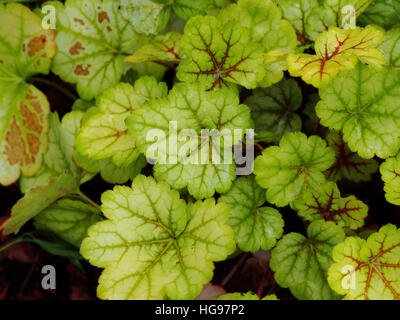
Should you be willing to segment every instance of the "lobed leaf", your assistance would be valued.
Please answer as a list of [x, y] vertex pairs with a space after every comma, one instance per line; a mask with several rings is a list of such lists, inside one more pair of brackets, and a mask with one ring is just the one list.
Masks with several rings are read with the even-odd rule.
[[31, 177], [21, 177], [20, 182], [20, 187], [22, 192], [26, 193], [32, 188], [40, 186], [47, 185], [51, 179], [57, 178], [59, 176], [66, 173], [74, 177], [78, 185], [86, 182], [91, 179], [93, 175], [79, 168], [73, 160], [73, 156], [75, 139], [80, 130], [80, 124], [82, 119], [83, 113], [79, 111], [72, 111], [64, 116], [61, 122], [61, 124], [57, 113], [50, 113], [49, 118], [50, 127], [49, 134], [49, 142], [48, 149], [43, 158], [43, 164], [35, 176]]
[[379, 49], [383, 51], [383, 53], [388, 65], [394, 68], [400, 69], [400, 28], [395, 28], [397, 29], [392, 29], [388, 31], [385, 33], [385, 37], [383, 42], [380, 46]]
[[54, 40], [54, 30], [43, 30], [40, 17], [21, 4], [10, 3], [6, 5], [0, 4], [0, 18], [2, 22], [0, 26], [0, 85], [2, 92], [0, 99], [0, 184], [9, 185], [17, 181], [21, 173], [27, 176], [33, 176], [40, 168], [42, 161], [42, 156], [47, 147], [47, 140], [49, 104], [44, 94], [26, 81], [31, 76], [42, 73], [48, 74], [51, 63], [51, 58], [55, 55], [56, 46]]
[[303, 194], [302, 198], [295, 201], [294, 206], [298, 211], [299, 216], [303, 217], [306, 221], [313, 221], [323, 219], [326, 221], [335, 221], [339, 226], [356, 230], [364, 225], [364, 219], [367, 215], [368, 210], [368, 206], [361, 201], [357, 200], [355, 196], [341, 197], [339, 190], [334, 182], [327, 182], [314, 189], [309, 189]]
[[123, 73], [123, 66], [124, 54], [131, 52], [138, 43], [139, 37], [133, 24], [123, 17], [122, 10], [118, 10], [118, 2], [110, 0], [92, 0], [83, 2], [79, 0], [67, 0], [64, 5], [59, 2], [50, 2], [56, 7], [57, 17], [57, 34], [56, 39], [58, 50], [54, 60], [52, 71], [58, 75], [65, 81], [76, 84], [79, 95], [86, 100], [90, 100], [118, 83]]
[[239, 84], [247, 88], [255, 88], [258, 81], [261, 81], [265, 74], [263, 64], [263, 50], [262, 46], [250, 40], [248, 33], [238, 22], [233, 20], [223, 23], [217, 18], [213, 16], [197, 16], [190, 19], [185, 26], [185, 31], [181, 41], [182, 50], [186, 57], [178, 66], [177, 76], [180, 81], [189, 82], [199, 82], [210, 89], [227, 87], [229, 82]]
[[263, 206], [266, 200], [264, 191], [257, 185], [253, 176], [237, 179], [233, 184], [230, 190], [219, 198], [218, 202], [228, 203], [231, 208], [231, 216], [228, 222], [232, 227], [235, 232], [235, 237], [240, 249], [247, 251], [254, 252], [260, 249], [267, 250], [271, 249], [282, 235], [283, 231], [284, 222], [280, 213], [274, 208]]
[[400, 133], [399, 120], [398, 98], [400, 94], [400, 72], [391, 68], [385, 68], [384, 72], [377, 73], [362, 65], [358, 65], [355, 70], [344, 73], [340, 75], [326, 87], [319, 91], [321, 99], [316, 106], [316, 113], [321, 120], [321, 124], [335, 130], [343, 131], [343, 139], [348, 145], [351, 151], [356, 152], [363, 158], [372, 158], [375, 154], [382, 159], [396, 154], [399, 148], [399, 137]]
[[40, 230], [49, 231], [55, 234], [67, 242], [77, 247], [80, 247], [82, 241], [87, 235], [87, 229], [95, 223], [101, 220], [101, 213], [96, 208], [81, 201], [68, 199], [61, 199], [54, 203], [48, 207], [35, 217], [34, 222], [35, 227]]
[[308, 138], [302, 133], [296, 132], [294, 133], [287, 133], [281, 140], [279, 146], [272, 146], [264, 150], [263, 154], [256, 158], [254, 166], [254, 172], [258, 184], [263, 188], [267, 189], [266, 195], [267, 201], [277, 206], [285, 206], [291, 203], [299, 197], [307, 188], [315, 186], [326, 181], [325, 177], [322, 172], [329, 168], [334, 162], [334, 152], [319, 136], [312, 136]]
[[130, 56], [125, 59], [127, 62], [134, 63], [140, 63], [150, 61], [157, 61], [178, 62], [182, 59], [181, 56], [180, 40], [182, 35], [179, 32], [173, 31], [160, 35], [150, 39], [150, 41], [139, 48]]
[[301, 76], [303, 81], [316, 87], [321, 88], [327, 85], [339, 72], [353, 69], [359, 60], [363, 63], [367, 64], [376, 70], [381, 70], [382, 66], [385, 62], [382, 52], [375, 48], [382, 43], [384, 34], [373, 26], [369, 26], [364, 29], [357, 28], [353, 29], [347, 29], [331, 28], [327, 31], [320, 34], [315, 43], [315, 47], [316, 55], [304, 54], [289, 54], [287, 58], [288, 68], [291, 75], [297, 77]]
[[5, 225], [3, 233], [5, 234], [18, 233], [21, 227], [28, 221], [36, 216], [54, 202], [73, 191], [77, 190], [78, 186], [74, 177], [68, 174], [61, 174], [59, 177], [51, 179], [47, 185], [39, 186], [28, 191], [26, 195], [17, 202], [13, 207], [11, 211], [11, 219]]
[[255, 124], [256, 134], [260, 135], [264, 135], [268, 133], [272, 133], [276, 137], [275, 141], [279, 142], [282, 136], [288, 132], [301, 131], [301, 117], [294, 112], [299, 109], [302, 103], [302, 94], [300, 89], [296, 82], [292, 79], [283, 79], [282, 81], [268, 88], [261, 88], [254, 90], [252, 95], [245, 100], [246, 105], [250, 107], [252, 118]]
[[367, 240], [356, 237], [349, 237], [343, 242], [335, 246], [333, 250], [333, 258], [334, 262], [329, 269], [328, 274], [328, 282], [333, 289], [340, 294], [345, 295], [344, 299], [379, 300], [400, 300], [400, 231], [393, 225], [389, 224], [380, 228], [380, 230], [370, 235]]
[[399, 21], [400, 14], [399, 9], [396, 10], [396, 4], [398, 8], [398, 0], [374, 0], [371, 4], [359, 18], [358, 21], [361, 25], [375, 24], [387, 29], [394, 27]]
[[102, 195], [102, 210], [107, 220], [96, 224], [89, 229], [88, 236], [82, 243], [81, 252], [93, 265], [105, 268], [99, 280], [98, 297], [105, 299], [162, 299], [166, 295], [172, 299], [193, 299], [199, 294], [204, 284], [212, 279], [213, 262], [225, 259], [235, 248], [233, 231], [225, 223], [229, 217], [230, 211], [227, 205], [217, 204], [211, 199], [188, 205], [179, 198], [179, 193], [170, 189], [166, 183], [156, 183], [154, 179], [140, 175], [132, 182], [132, 188], [120, 186], [115, 187], [113, 191], [108, 191]]
[[[191, 195], [198, 199], [214, 196], [215, 191], [222, 193], [228, 191], [235, 176], [235, 164], [233, 160], [232, 146], [236, 144], [243, 138], [244, 130], [250, 127], [250, 113], [247, 106], [239, 104], [238, 94], [228, 88], [216, 91], [205, 91], [201, 84], [178, 84], [170, 91], [168, 99], [161, 99], [150, 101], [142, 108], [135, 110], [127, 120], [128, 131], [135, 138], [138, 149], [149, 158], [157, 161], [154, 167], [154, 176], [159, 180], [167, 181], [174, 188], [180, 189], [186, 187]], [[234, 130], [238, 130], [239, 134], [235, 134]]]
[[307, 237], [297, 233], [290, 233], [284, 236], [278, 243], [276, 247], [272, 250], [270, 264], [271, 269], [275, 272], [275, 280], [282, 288], [289, 288], [291, 292], [297, 299], [308, 300], [331, 300], [341, 298], [328, 286], [327, 275], [328, 269], [333, 262], [332, 255], [332, 250], [335, 245], [343, 241], [345, 237], [343, 230], [332, 222], [327, 222], [318, 220], [311, 223], [307, 230]]
[[388, 158], [381, 164], [380, 168], [380, 172], [382, 176], [382, 179], [385, 183], [384, 187], [385, 195], [386, 200], [391, 203], [396, 205], [400, 205], [400, 156], [398, 155], [393, 158]]
[[327, 177], [329, 180], [338, 181], [342, 179], [346, 179], [354, 182], [367, 181], [371, 181], [371, 175], [376, 172], [379, 165], [377, 161], [373, 159], [363, 159], [356, 153], [351, 151], [343, 139], [343, 134], [340, 132], [330, 131], [326, 137], [328, 144], [336, 152], [336, 161], [326, 172]]
[[134, 138], [128, 134], [125, 120], [135, 109], [139, 108], [148, 100], [165, 97], [167, 94], [167, 88], [165, 83], [158, 83], [154, 77], [143, 76], [136, 81], [134, 87], [126, 83], [120, 83], [115, 87], [109, 89], [100, 96], [97, 103], [99, 111], [91, 116], [84, 124], [77, 138], [76, 144], [76, 148], [78, 152], [94, 160], [98, 160], [112, 157], [112, 161], [118, 166], [125, 164], [129, 164], [137, 159], [141, 153], [136, 150]]
[[264, 60], [265, 75], [258, 85], [264, 87], [270, 86], [274, 83], [279, 82], [283, 77], [283, 71], [287, 69], [285, 61], [286, 54], [294, 51], [296, 44], [296, 37], [294, 29], [288, 21], [282, 18], [282, 12], [272, 0], [239, 0], [237, 4], [230, 5], [222, 10], [218, 16], [222, 21], [227, 22], [233, 19], [238, 21], [242, 27], [249, 31], [251, 40], [262, 45], [265, 51]]

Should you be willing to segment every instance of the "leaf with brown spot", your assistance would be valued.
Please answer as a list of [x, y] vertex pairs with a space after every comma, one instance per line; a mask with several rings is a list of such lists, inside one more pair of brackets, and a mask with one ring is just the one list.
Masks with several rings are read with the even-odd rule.
[[54, 60], [52, 71], [66, 81], [77, 85], [77, 90], [82, 99], [91, 100], [109, 88], [114, 86], [120, 81], [124, 68], [124, 55], [131, 53], [138, 43], [139, 36], [136, 32], [136, 25], [131, 24], [129, 20], [124, 18], [122, 11], [118, 9], [118, 2], [107, 0], [94, 0], [88, 1], [68, 0], [63, 4], [57, 1], [51, 3], [56, 7], [57, 23], [57, 34], [56, 39], [58, 50]]
[[75, 139], [79, 132], [81, 127], [81, 121], [84, 113], [80, 111], [72, 111], [64, 116], [61, 122], [56, 112], [49, 114], [49, 120], [50, 128], [48, 136], [49, 136], [49, 143], [48, 148], [44, 156], [44, 162], [37, 173], [32, 177], [21, 177], [20, 182], [21, 191], [26, 194], [30, 189], [48, 184], [50, 180], [59, 177], [62, 173], [67, 173], [74, 177], [78, 184], [81, 184], [91, 179], [94, 175], [78, 167], [74, 162], [72, 157], [74, 150]]
[[0, 64], [0, 87], [2, 91], [0, 98], [0, 184], [7, 185], [14, 183], [22, 173], [27, 176], [33, 176], [39, 169], [42, 162], [42, 156], [47, 147], [47, 140], [49, 104], [45, 95], [33, 86], [23, 80], [37, 73], [48, 73], [51, 65], [51, 58], [55, 55], [56, 46], [54, 40], [55, 30], [43, 30], [40, 17], [23, 5], [12, 3], [5, 6], [0, 4], [0, 55], [0, 60], [4, 63]]

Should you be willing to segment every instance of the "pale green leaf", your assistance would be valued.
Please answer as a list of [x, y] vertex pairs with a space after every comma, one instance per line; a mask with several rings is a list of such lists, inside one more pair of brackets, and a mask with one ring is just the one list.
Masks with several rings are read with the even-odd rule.
[[256, 88], [257, 82], [262, 80], [265, 74], [263, 64], [263, 55], [264, 51], [262, 46], [250, 40], [248, 31], [237, 22], [232, 20], [222, 24], [219, 19], [213, 16], [197, 16], [192, 18], [187, 22], [181, 42], [182, 49], [186, 57], [179, 65], [177, 75], [178, 79], [185, 82], [199, 82], [212, 89], [226, 87], [229, 82], [239, 84], [248, 88]]
[[123, 73], [123, 65], [124, 54], [131, 52], [137, 44], [139, 37], [135, 31], [135, 26], [123, 18], [122, 11], [118, 9], [118, 3], [111, 0], [92, 0], [83, 2], [79, 0], [67, 0], [64, 5], [58, 2], [50, 2], [56, 7], [57, 17], [57, 32], [56, 41], [58, 48], [53, 64], [52, 71], [58, 75], [65, 81], [76, 84], [78, 92], [83, 99], [90, 100], [111, 87], [115, 86], [119, 81]]
[[343, 242], [335, 246], [333, 250], [333, 258], [334, 262], [328, 272], [328, 280], [331, 287], [340, 294], [345, 295], [344, 299], [353, 300], [400, 300], [400, 231], [391, 223], [380, 228], [380, 230], [370, 235], [367, 240], [356, 237], [349, 237]]
[[70, 193], [77, 190], [78, 186], [75, 178], [68, 174], [61, 174], [59, 177], [51, 179], [47, 185], [39, 186], [28, 191], [26, 195], [17, 202], [13, 207], [11, 211], [11, 219], [6, 224], [4, 228], [4, 234], [17, 233], [26, 222], [33, 218], [57, 200]]
[[399, 148], [400, 124], [400, 104], [399, 100], [400, 94], [400, 72], [392, 68], [385, 68], [384, 72], [377, 73], [360, 64], [354, 70], [341, 74], [326, 87], [319, 91], [321, 99], [316, 108], [317, 115], [321, 120], [321, 124], [335, 130], [343, 132], [343, 139], [352, 151], [358, 153], [361, 157], [369, 159], [376, 155], [381, 158], [395, 155]]
[[134, 86], [126, 83], [121, 83], [103, 93], [98, 100], [97, 105], [100, 112], [93, 114], [83, 125], [80, 133], [77, 138], [76, 145], [77, 151], [95, 160], [105, 159], [111, 157], [114, 163], [118, 166], [132, 162], [138, 158], [140, 154], [136, 149], [134, 137], [128, 135], [127, 129], [125, 121], [132, 111], [140, 107], [146, 102], [150, 100], [165, 97], [167, 94], [167, 88], [165, 83], [158, 83], [155, 78], [145, 76], [140, 78], [136, 81]]
[[170, 189], [166, 183], [156, 183], [154, 179], [140, 175], [132, 182], [132, 188], [118, 186], [102, 195], [102, 210], [108, 220], [96, 224], [88, 229], [89, 236], [82, 242], [81, 254], [94, 265], [105, 269], [99, 279], [98, 296], [103, 299], [162, 299], [166, 295], [172, 299], [193, 299], [199, 294], [204, 284], [212, 279], [213, 262], [225, 259], [235, 249], [233, 232], [226, 222], [230, 214], [229, 206], [222, 204], [217, 204], [211, 199], [188, 205], [179, 198], [179, 193]]
[[[386, 32], [385, 35], [384, 41], [379, 48], [379, 49], [383, 51], [384, 56], [389, 66], [399, 69], [400, 69], [400, 28], [395, 28], [397, 29], [393, 29]], [[399, 19], [400, 21], [400, 16]]]
[[178, 84], [170, 91], [168, 99], [160, 99], [151, 101], [141, 108], [134, 111], [127, 121], [128, 132], [136, 139], [138, 149], [149, 158], [157, 161], [154, 167], [154, 174], [157, 179], [166, 181], [173, 187], [179, 189], [187, 187], [189, 192], [197, 199], [211, 197], [216, 191], [220, 193], [228, 191], [235, 176], [235, 164], [233, 158], [232, 146], [238, 143], [242, 139], [246, 129], [250, 126], [250, 112], [247, 106], [239, 104], [239, 97], [233, 90], [225, 89], [214, 91], [205, 91], [200, 84]]
[[55, 55], [56, 47], [54, 40], [55, 34], [54, 30], [43, 30], [40, 17], [21, 4], [11, 3], [6, 5], [0, 4], [0, 87], [2, 91], [0, 98], [0, 184], [9, 185], [17, 181], [21, 173], [27, 176], [33, 176], [40, 168], [42, 161], [42, 156], [47, 147], [47, 140], [49, 104], [45, 95], [33, 86], [24, 81], [28, 78], [38, 73], [48, 74], [51, 63], [51, 58]]
[[78, 168], [73, 160], [73, 156], [75, 139], [79, 132], [83, 113], [79, 111], [72, 111], [64, 116], [60, 124], [57, 113], [51, 113], [49, 116], [50, 129], [49, 134], [49, 144], [48, 149], [44, 156], [43, 163], [40, 169], [34, 177], [21, 177], [20, 184], [22, 192], [26, 193], [32, 188], [39, 186], [46, 185], [53, 178], [55, 178], [64, 173], [67, 173], [76, 178], [77, 183], [81, 184], [91, 179], [93, 175]]

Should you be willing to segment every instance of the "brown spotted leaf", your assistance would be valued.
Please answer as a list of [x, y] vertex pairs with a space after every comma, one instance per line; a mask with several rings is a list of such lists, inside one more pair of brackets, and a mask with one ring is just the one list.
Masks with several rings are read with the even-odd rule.
[[132, 51], [138, 41], [139, 37], [135, 30], [135, 26], [128, 20], [124, 18], [118, 6], [118, 1], [100, 0], [83, 1], [77, 0], [67, 0], [64, 5], [59, 2], [53, 2], [57, 10], [57, 35], [56, 39], [58, 50], [54, 60], [52, 71], [58, 75], [65, 81], [77, 84], [77, 91], [83, 99], [90, 100], [107, 89], [116, 85], [122, 76], [124, 64], [124, 55]]
[[40, 167], [42, 160], [42, 155], [47, 147], [47, 140], [49, 104], [45, 95], [33, 86], [23, 80], [37, 73], [48, 73], [52, 57], [55, 53], [54, 30], [42, 30], [41, 18], [27, 8], [19, 4], [12, 3], [6, 6], [0, 5], [0, 86], [1, 90], [0, 99], [0, 184], [8, 185], [16, 181], [19, 177], [21, 172], [28, 177], [34, 175]]

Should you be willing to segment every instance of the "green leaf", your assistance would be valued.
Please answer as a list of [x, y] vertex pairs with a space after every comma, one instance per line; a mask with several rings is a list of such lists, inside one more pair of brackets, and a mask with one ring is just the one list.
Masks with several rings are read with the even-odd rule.
[[48, 184], [34, 188], [28, 191], [26, 195], [17, 202], [13, 207], [11, 211], [11, 219], [6, 224], [4, 228], [4, 234], [17, 233], [26, 222], [33, 218], [57, 200], [73, 191], [77, 190], [78, 186], [75, 178], [68, 174], [61, 174], [59, 177], [51, 179]]
[[302, 198], [295, 201], [294, 206], [298, 211], [298, 214], [306, 220], [311, 222], [316, 220], [323, 219], [327, 221], [334, 221], [340, 226], [356, 230], [364, 225], [364, 219], [367, 215], [368, 210], [368, 206], [361, 201], [357, 200], [355, 196], [341, 197], [339, 190], [334, 182], [327, 182], [314, 189], [309, 189], [303, 194]]
[[51, 113], [49, 116], [50, 129], [49, 134], [49, 144], [48, 149], [44, 156], [44, 160], [40, 169], [34, 177], [21, 177], [20, 184], [22, 192], [26, 193], [32, 188], [48, 184], [50, 180], [59, 176], [65, 172], [75, 178], [78, 185], [86, 182], [92, 178], [91, 174], [82, 170], [76, 166], [73, 160], [73, 156], [75, 139], [80, 129], [80, 124], [83, 114], [81, 111], [72, 111], [64, 116], [61, 123], [60, 122], [57, 113]]
[[398, 0], [374, 0], [371, 4], [359, 18], [358, 21], [361, 25], [376, 24], [386, 29], [393, 28], [396, 23], [399, 24], [399, 10], [396, 14], [396, 4], [398, 7]]
[[217, 15], [220, 11], [223, 8], [235, 2], [235, 0], [210, 0], [209, 3], [209, 5], [207, 9], [207, 13], [211, 15]]
[[136, 150], [134, 138], [127, 133], [125, 121], [132, 111], [140, 107], [148, 100], [165, 97], [168, 91], [165, 83], [158, 83], [155, 78], [145, 76], [140, 78], [136, 81], [134, 87], [126, 83], [120, 83], [115, 87], [109, 89], [100, 96], [97, 105], [100, 111], [89, 118], [84, 124], [77, 138], [76, 145], [77, 151], [95, 160], [105, 159], [111, 157], [113, 161], [117, 166], [121, 166], [125, 163], [130, 163], [137, 159], [140, 153]]
[[400, 156], [399, 154], [394, 158], [388, 158], [381, 164], [380, 168], [380, 172], [382, 176], [382, 179], [385, 183], [384, 188], [386, 200], [391, 203], [396, 205], [400, 205]]
[[108, 220], [100, 222], [89, 228], [88, 237], [82, 242], [81, 254], [94, 265], [105, 269], [99, 279], [98, 296], [103, 299], [162, 299], [166, 295], [172, 299], [193, 299], [199, 294], [204, 284], [211, 280], [213, 272], [213, 261], [223, 260], [235, 250], [234, 233], [226, 223], [230, 214], [229, 206], [225, 204], [217, 204], [211, 199], [187, 205], [183, 200], [179, 199], [179, 193], [170, 189], [164, 182], [156, 183], [154, 179], [140, 175], [132, 182], [132, 188], [120, 186], [116, 186], [113, 191], [108, 191], [102, 195], [102, 210]]
[[137, 147], [149, 158], [157, 161], [154, 167], [154, 176], [159, 180], [167, 181], [174, 188], [180, 189], [187, 187], [190, 194], [199, 199], [213, 196], [215, 192], [223, 193], [229, 190], [231, 183], [235, 178], [235, 165], [233, 158], [232, 146], [236, 144], [243, 138], [244, 130], [250, 127], [250, 112], [247, 106], [239, 104], [239, 97], [233, 90], [225, 89], [214, 91], [204, 91], [200, 84], [178, 84], [170, 91], [168, 99], [151, 100], [142, 108], [135, 110], [127, 120], [128, 131], [136, 139]]
[[373, 159], [363, 159], [356, 153], [351, 151], [343, 139], [343, 134], [335, 131], [330, 131], [326, 138], [328, 145], [336, 152], [336, 161], [326, 172], [328, 180], [338, 181], [342, 179], [346, 179], [354, 182], [367, 181], [371, 181], [371, 175], [376, 172], [379, 165], [377, 161]]
[[233, 19], [238, 21], [242, 27], [246, 29], [250, 34], [250, 39], [262, 45], [265, 51], [264, 62], [266, 72], [264, 77], [259, 83], [260, 86], [266, 87], [280, 81], [283, 77], [283, 71], [288, 68], [284, 60], [287, 53], [294, 51], [297, 42], [295, 31], [290, 23], [286, 20], [282, 19], [282, 15], [281, 11], [273, 1], [269, 0], [239, 0], [237, 4], [230, 5], [222, 10], [217, 18], [227, 22]]
[[[317, 39], [318, 35], [326, 30], [330, 27], [351, 28], [357, 24], [357, 19], [369, 5], [374, 0], [325, 0], [322, 5], [318, 8], [313, 9], [307, 20], [306, 27], [307, 33], [312, 41], [313, 40]], [[354, 18], [354, 25], [352, 25], [352, 21]]]
[[50, 2], [56, 7], [57, 17], [57, 34], [56, 39], [58, 50], [54, 60], [52, 71], [58, 75], [65, 81], [76, 84], [79, 95], [86, 100], [92, 99], [107, 89], [116, 85], [119, 81], [123, 73], [123, 66], [124, 54], [130, 53], [137, 44], [139, 37], [135, 31], [135, 26], [123, 18], [122, 10], [118, 10], [116, 1], [109, 0], [92, 0], [83, 2], [79, 0], [67, 0], [64, 5], [58, 2]]
[[169, 19], [170, 15], [170, 8], [157, 2], [159, 1], [143, 0], [121, 0], [117, 1], [113, 0], [115, 6], [118, 5], [120, 6], [119, 12], [121, 16], [118, 19], [128, 21], [129, 25], [133, 26], [136, 32], [146, 34], [156, 34], [163, 30]]
[[327, 31], [320, 34], [315, 43], [315, 47], [316, 55], [304, 54], [289, 54], [287, 60], [289, 73], [293, 76], [297, 77], [301, 76], [303, 81], [316, 87], [321, 88], [327, 85], [339, 72], [354, 69], [358, 61], [368, 65], [374, 69], [380, 71], [385, 61], [383, 57], [383, 53], [374, 47], [379, 45], [383, 42], [384, 33], [371, 25], [363, 29], [358, 28], [352, 29], [331, 28]]
[[140, 63], [148, 61], [158, 61], [179, 62], [181, 58], [180, 55], [181, 55], [180, 40], [182, 35], [179, 32], [173, 31], [160, 35], [150, 39], [150, 41], [139, 48], [130, 56], [125, 59], [127, 62], [134, 63]]
[[176, 15], [185, 20], [187, 20], [193, 16], [198, 15], [205, 15], [209, 6], [212, 1], [213, 0], [174, 0], [172, 6], [174, 11]]
[[361, 157], [369, 159], [376, 155], [382, 159], [396, 154], [399, 148], [400, 128], [399, 124], [400, 112], [398, 108], [397, 100], [400, 95], [400, 72], [391, 68], [385, 68], [383, 72], [377, 73], [362, 65], [358, 65], [355, 70], [341, 74], [326, 87], [319, 91], [321, 99], [316, 108], [317, 115], [321, 120], [321, 124], [335, 130], [343, 132], [343, 139], [352, 151], [358, 153]]
[[264, 190], [257, 185], [253, 175], [245, 178], [240, 178], [234, 182], [230, 190], [225, 194], [220, 197], [218, 201], [229, 204], [231, 208], [231, 217], [228, 223], [234, 229], [236, 240], [240, 248], [244, 251], [249, 251], [254, 252], [260, 249], [267, 250], [271, 249], [282, 235], [283, 231], [284, 222], [280, 213], [274, 208], [263, 206], [266, 200]]
[[276, 3], [278, 4], [282, 11], [284, 18], [288, 20], [292, 24], [295, 29], [298, 42], [300, 46], [310, 44], [311, 42], [309, 31], [308, 19], [312, 15], [315, 10], [319, 8], [319, 0], [277, 0]]
[[43, 154], [47, 147], [47, 140], [49, 104], [45, 95], [33, 86], [25, 81], [30, 77], [38, 73], [48, 74], [51, 63], [51, 59], [54, 55], [56, 50], [54, 39], [55, 34], [54, 30], [44, 30], [39, 16], [32, 12], [25, 6], [15, 3], [11, 3], [6, 5], [0, 4], [0, 86], [1, 90], [0, 103], [0, 184], [9, 185], [17, 181], [21, 173], [27, 176], [33, 176], [40, 168]]
[[333, 250], [333, 258], [334, 262], [328, 272], [328, 280], [331, 287], [340, 294], [345, 295], [345, 299], [353, 300], [357, 299], [366, 300], [400, 300], [400, 280], [399, 276], [400, 260], [400, 231], [393, 225], [389, 224], [384, 226], [378, 231], [369, 236], [367, 240], [356, 237], [348, 237], [344, 242], [337, 245]]
[[81, 99], [76, 99], [72, 106], [72, 110], [75, 111], [80, 111], [84, 112], [95, 104], [93, 101], [88, 101]]
[[303, 108], [302, 112], [305, 116], [305, 119], [303, 125], [303, 132], [309, 135], [318, 134], [320, 129], [321, 129], [320, 122], [319, 118], [317, 116], [315, 111], [315, 107], [317, 103], [320, 99], [318, 93], [315, 93], [308, 96], [309, 101], [305, 104], [304, 110]]
[[384, 56], [387, 61], [388, 65], [394, 68], [400, 69], [400, 28], [395, 28], [397, 29], [393, 29], [386, 32], [385, 35], [384, 41], [379, 48], [379, 49], [383, 51]]
[[259, 298], [257, 295], [251, 292], [243, 293], [236, 292], [234, 293], [230, 293], [222, 295], [218, 297], [218, 300], [278, 300], [278, 299], [275, 294], [265, 296], [264, 298], [260, 299]]
[[256, 158], [254, 166], [254, 172], [258, 184], [267, 190], [266, 195], [267, 201], [277, 206], [285, 206], [298, 198], [307, 188], [315, 186], [319, 183], [325, 182], [325, 177], [322, 172], [330, 167], [334, 162], [334, 151], [329, 147], [327, 147], [325, 141], [317, 136], [312, 136], [308, 138], [303, 133], [297, 132], [295, 133], [287, 133], [281, 140], [279, 146], [272, 146], [264, 150], [263, 154]]
[[341, 228], [332, 222], [327, 222], [320, 220], [311, 223], [307, 230], [307, 238], [298, 233], [290, 233], [284, 236], [278, 243], [276, 247], [272, 250], [270, 264], [271, 269], [275, 272], [275, 280], [282, 288], [289, 288], [293, 295], [297, 298], [303, 300], [324, 300], [339, 299], [338, 295], [330, 289], [327, 280], [327, 273], [328, 269], [333, 262], [331, 257], [333, 247], [337, 244], [345, 239], [345, 235]]
[[262, 80], [265, 74], [263, 63], [263, 47], [249, 39], [248, 31], [235, 21], [230, 21], [223, 23], [217, 18], [213, 16], [197, 16], [190, 19], [185, 26], [185, 31], [181, 41], [182, 50], [186, 57], [178, 66], [177, 76], [180, 81], [189, 82], [199, 82], [212, 89], [226, 87], [229, 82], [239, 84], [248, 88], [255, 88], [258, 82]]
[[292, 79], [283, 79], [282, 81], [268, 88], [261, 88], [254, 90], [252, 95], [246, 99], [245, 104], [249, 106], [251, 110], [251, 114], [255, 125], [256, 133], [264, 132], [270, 132], [274, 134], [276, 138], [275, 141], [278, 143], [282, 136], [288, 132], [301, 131], [301, 117], [294, 112], [299, 109], [302, 103], [302, 94], [300, 89], [296, 82]]
[[87, 235], [87, 229], [95, 223], [101, 220], [101, 214], [96, 208], [81, 201], [66, 199], [62, 199], [52, 204], [35, 217], [34, 222], [36, 229], [52, 232], [67, 242], [79, 248], [82, 241]]
[[102, 179], [109, 183], [116, 184], [123, 184], [137, 176], [145, 166], [146, 166], [147, 162], [144, 156], [140, 155], [137, 159], [129, 163], [118, 166], [114, 164], [111, 158], [109, 158], [98, 160], [93, 160], [83, 155], [78, 152], [74, 152], [74, 160], [78, 166], [91, 173], [94, 174], [100, 173]]

